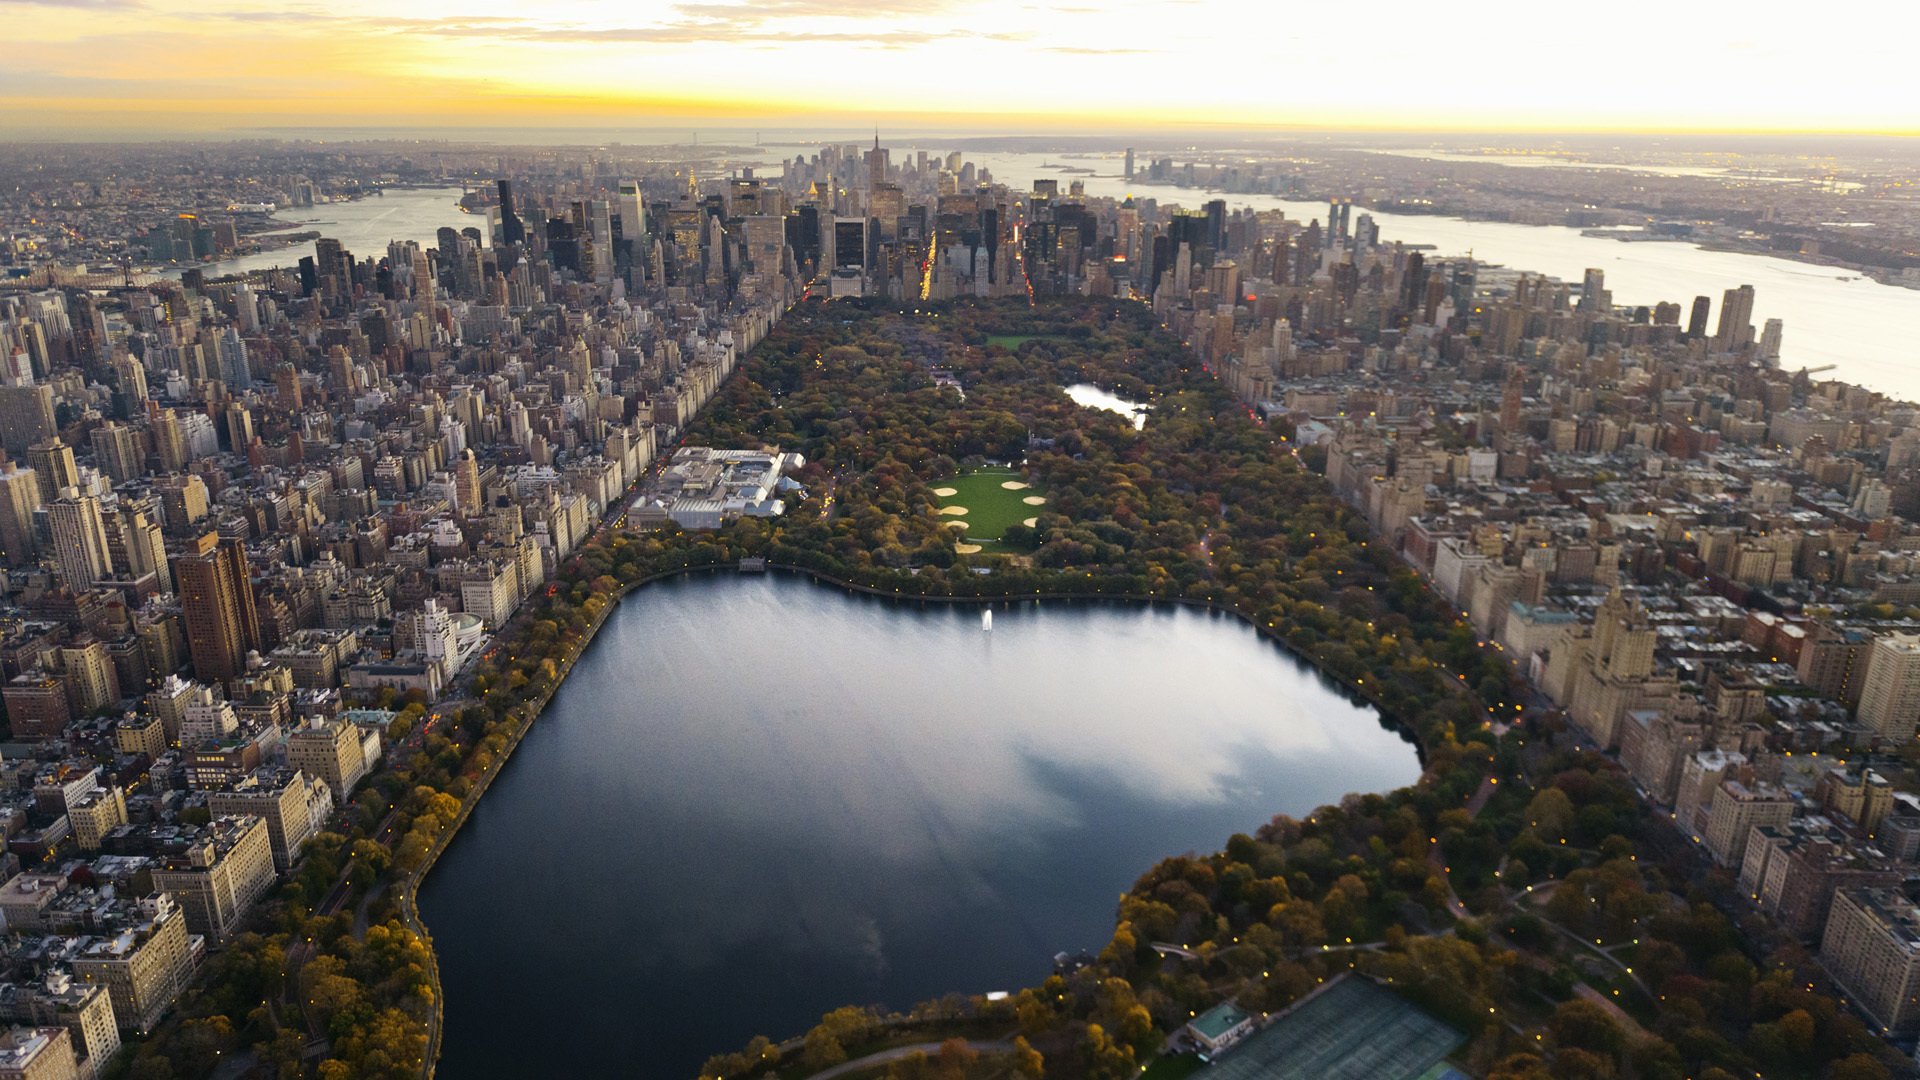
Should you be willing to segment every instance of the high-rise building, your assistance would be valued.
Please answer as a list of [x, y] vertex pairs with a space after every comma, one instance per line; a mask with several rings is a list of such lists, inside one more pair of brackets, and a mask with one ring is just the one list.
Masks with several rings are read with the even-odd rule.
[[1692, 304], [1686, 334], [1689, 339], [1698, 339], [1706, 336], [1710, 314], [1711, 302], [1708, 296], [1696, 296]]
[[53, 408], [53, 395], [51, 387], [44, 385], [22, 385], [18, 386], [0, 386], [0, 445], [10, 454], [18, 455], [26, 452], [30, 446], [53, 437], [58, 430]]
[[1777, 317], [1765, 320], [1759, 346], [1759, 359], [1763, 362], [1773, 362], [1780, 358], [1783, 334], [1783, 321]]
[[291, 869], [306, 841], [323, 829], [334, 804], [331, 789], [321, 780], [294, 768], [265, 768], [208, 793], [208, 810], [215, 815], [255, 815], [266, 822], [275, 868], [284, 873]]
[[0, 562], [12, 567], [23, 567], [31, 564], [36, 557], [38, 545], [34, 525], [34, 512], [44, 504], [34, 470], [20, 468], [10, 461], [0, 465]]
[[1708, 850], [1722, 866], [1741, 867], [1752, 830], [1758, 826], [1783, 826], [1792, 818], [1795, 804], [1792, 795], [1783, 789], [1764, 783], [1746, 784], [1739, 780], [1727, 779], [1714, 791], [1707, 810], [1704, 840]]
[[79, 1080], [79, 1066], [71, 1034], [66, 1027], [19, 1027], [0, 1033], [0, 1080]]
[[112, 573], [108, 542], [98, 499], [91, 495], [83, 495], [71, 487], [48, 507], [48, 520], [56, 558], [62, 575], [74, 591], [86, 591]]
[[511, 181], [503, 178], [497, 181], [499, 200], [502, 238], [505, 243], [512, 244], [524, 243], [525, 239], [524, 224], [517, 214]]
[[483, 509], [478, 460], [470, 447], [461, 451], [454, 464], [454, 472], [456, 510], [463, 515], [476, 515]]
[[1134, 159], [1135, 153], [1134, 148], [1129, 147], [1125, 149], [1124, 170], [1124, 179], [1130, 182], [1133, 179], [1135, 170]]
[[217, 353], [220, 379], [224, 382], [230, 392], [240, 392], [253, 386], [247, 348], [237, 327], [226, 327], [217, 340]]
[[61, 497], [65, 489], [79, 485], [79, 477], [73, 449], [56, 437], [32, 445], [27, 452], [28, 461], [39, 484], [42, 503], [49, 504]]
[[96, 464], [116, 483], [126, 483], [139, 478], [145, 472], [145, 456], [139, 433], [126, 425], [113, 421], [107, 421], [93, 431], [91, 438]]
[[333, 792], [336, 803], [344, 804], [350, 797], [354, 787], [365, 774], [368, 768], [360, 732], [347, 720], [315, 718], [309, 724], [294, 731], [287, 739], [287, 760], [289, 765], [326, 783]]
[[1604, 271], [1596, 268], [1587, 268], [1584, 273], [1581, 296], [1577, 306], [1580, 311], [1592, 313], [1605, 313], [1610, 307], [1610, 298], [1604, 283]]
[[1753, 334], [1752, 321], [1755, 292], [1751, 285], [1744, 285], [1725, 291], [1719, 321], [1713, 344], [1714, 350], [1721, 352], [1733, 352], [1751, 343]]
[[167, 854], [152, 871], [154, 888], [174, 896], [184, 911], [189, 932], [206, 935], [213, 944], [222, 943], [232, 936], [250, 909], [273, 884], [275, 868], [268, 827], [263, 817], [247, 815], [218, 817], [210, 822], [180, 851]]
[[1912, 740], [1920, 720], [1920, 634], [1886, 634], [1875, 640], [1870, 656], [1857, 715], [1862, 722], [1890, 742], [1898, 744]]
[[113, 934], [87, 939], [84, 948], [72, 960], [73, 976], [84, 982], [106, 986], [113, 1004], [115, 1016], [122, 1029], [150, 1031], [183, 991], [192, 972], [193, 958], [184, 914], [170, 895], [159, 893], [137, 902], [131, 918]]
[[1896, 888], [1865, 888], [1840, 889], [1834, 896], [1820, 950], [1823, 966], [1885, 1035], [1905, 1036], [1920, 1028], [1920, 910]]
[[223, 682], [238, 676], [244, 670], [247, 651], [260, 648], [256, 608], [243, 541], [209, 532], [199, 537], [192, 550], [173, 557], [173, 574], [186, 628], [189, 654], [197, 678], [209, 682]]

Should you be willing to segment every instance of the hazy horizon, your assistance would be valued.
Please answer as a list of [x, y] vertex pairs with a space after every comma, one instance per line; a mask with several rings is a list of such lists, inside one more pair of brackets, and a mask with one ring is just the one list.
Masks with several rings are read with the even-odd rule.
[[619, 124], [643, 115], [649, 127], [927, 127], [1001, 132], [1355, 131], [1565, 135], [1571, 133], [1920, 133], [1905, 80], [1902, 34], [1860, 34], [1861, 20], [1775, 19], [1751, 8], [1731, 20], [1723, 10], [1626, 0], [1598, 21], [1578, 10], [1486, 5], [1469, 18], [1440, 19], [1414, 0], [1385, 0], [1362, 22], [1285, 11], [1251, 0], [1118, 0], [1102, 6], [1034, 6], [1009, 0], [869, 0], [854, 7], [825, 0], [703, 0], [643, 4], [556, 0], [534, 12], [502, 0], [421, 0], [401, 16], [370, 0], [260, 8], [231, 0], [0, 0], [13, 46], [0, 85], [5, 137], [85, 138], [232, 137], [234, 132], [289, 128], [323, 115], [346, 127], [439, 128]]

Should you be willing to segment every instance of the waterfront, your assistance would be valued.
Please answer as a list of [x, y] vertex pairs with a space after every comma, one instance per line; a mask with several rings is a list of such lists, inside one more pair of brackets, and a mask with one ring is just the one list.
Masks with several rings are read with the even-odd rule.
[[[1784, 319], [1783, 369], [1833, 367], [1818, 377], [1844, 380], [1908, 400], [1920, 401], [1920, 346], [1909, 329], [1920, 322], [1920, 291], [1881, 284], [1850, 270], [1749, 253], [1711, 250], [1689, 243], [1631, 243], [1584, 235], [1578, 228], [1471, 221], [1454, 217], [1359, 210], [1374, 215], [1385, 241], [1430, 246], [1443, 256], [1471, 253], [1479, 261], [1579, 282], [1588, 267], [1602, 269], [1617, 304], [1648, 305], [1671, 300], [1687, 308], [1697, 294], [1711, 297], [1716, 320], [1723, 292], [1743, 284], [1755, 285], [1755, 329], [1771, 317]], [[276, 217], [294, 230], [313, 230], [340, 240], [358, 256], [379, 255], [392, 238], [433, 244], [438, 228], [480, 226], [485, 220], [458, 209], [459, 187], [391, 191], [382, 197], [281, 212]], [[1119, 157], [1010, 152], [966, 155], [1016, 191], [1030, 191], [1034, 179], [1084, 182], [1087, 194], [1119, 198], [1130, 194], [1193, 207], [1218, 197], [1236, 206], [1279, 210], [1300, 223], [1326, 217], [1326, 203], [1125, 181], [1118, 173]], [[311, 243], [207, 265], [208, 276], [294, 264], [313, 249]], [[762, 171], [780, 168], [785, 146], [758, 149]], [[1069, 172], [1049, 165], [1094, 169], [1093, 173]], [[750, 164], [756, 150], [736, 151]]]
[[[1400, 214], [1356, 207], [1355, 213], [1370, 213], [1380, 225], [1383, 242], [1431, 245], [1441, 256], [1472, 253], [1477, 260], [1579, 283], [1586, 268], [1601, 268], [1617, 305], [1649, 305], [1672, 300], [1687, 309], [1695, 295], [1711, 296], [1716, 321], [1724, 290], [1748, 283], [1755, 287], [1754, 323], [1757, 331], [1767, 318], [1780, 317], [1785, 323], [1782, 369], [1835, 366], [1818, 377], [1847, 381], [1908, 400], [1920, 401], [1920, 346], [1911, 329], [1920, 322], [1920, 291], [1877, 283], [1849, 269], [1820, 266], [1785, 258], [1707, 249], [1691, 243], [1646, 244], [1583, 236], [1579, 228], [1473, 221], [1437, 215]], [[1120, 157], [1084, 157], [1025, 153], [969, 154], [967, 158], [991, 170], [996, 181], [1030, 192], [1033, 179], [1056, 179], [1064, 192], [1072, 181], [1082, 181], [1088, 195], [1120, 198], [1130, 194], [1195, 208], [1216, 197], [1236, 206], [1281, 210], [1299, 223], [1326, 218], [1326, 203], [1125, 181], [1119, 174]], [[1048, 164], [1096, 169], [1090, 174], [1043, 167]]]
[[[457, 203], [464, 190], [457, 186], [396, 189], [354, 200], [282, 209], [271, 216], [281, 227], [276, 232], [316, 232], [325, 237], [339, 240], [357, 258], [384, 256], [388, 244], [395, 240], [412, 240], [424, 246], [436, 245], [438, 228], [478, 228], [484, 237], [487, 232], [486, 217], [465, 212]], [[314, 242], [310, 241], [207, 264], [203, 268], [207, 278], [297, 265], [301, 257], [314, 254]], [[258, 234], [269, 238], [275, 233]]]
[[1040, 979], [1054, 951], [1100, 948], [1111, 930], [1115, 896], [1164, 854], [1211, 849], [1279, 812], [1303, 813], [1352, 791], [1385, 791], [1417, 776], [1413, 747], [1242, 622], [1187, 609], [1088, 604], [1000, 607], [989, 634], [972, 606], [912, 608], [777, 577], [687, 580], [645, 587], [616, 612], [425, 885], [422, 902], [447, 991], [444, 1076], [593, 1075], [690, 1076], [708, 1054], [737, 1047], [753, 1034], [793, 1035], [846, 1001], [902, 1006], [949, 991], [1013, 990]]

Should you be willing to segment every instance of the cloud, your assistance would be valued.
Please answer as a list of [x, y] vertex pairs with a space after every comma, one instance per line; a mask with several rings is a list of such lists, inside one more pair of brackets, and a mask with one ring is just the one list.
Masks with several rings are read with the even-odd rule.
[[1137, 48], [1096, 48], [1065, 46], [1045, 46], [1039, 51], [1070, 55], [1101, 56], [1145, 55], [1149, 50]]
[[145, 9], [144, 0], [0, 0], [0, 9], [26, 7], [46, 8], [58, 10], [83, 11], [104, 11]]

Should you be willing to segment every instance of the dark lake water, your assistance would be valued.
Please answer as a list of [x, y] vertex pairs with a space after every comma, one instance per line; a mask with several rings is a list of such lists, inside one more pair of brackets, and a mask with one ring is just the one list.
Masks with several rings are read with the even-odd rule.
[[607, 624], [428, 881], [420, 898], [445, 978], [445, 1045], [440, 1074], [450, 1080], [543, 1076], [691, 1077], [709, 1054], [736, 1049], [753, 1035], [794, 1036], [840, 1003], [906, 1005], [951, 991], [1013, 990], [1046, 976], [1055, 951], [1100, 948], [1111, 934], [1116, 897], [1162, 855], [1213, 850], [1279, 812], [1300, 814], [1354, 791], [1388, 791], [1418, 776], [1414, 748], [1307, 668], [1236, 620], [1181, 608], [1084, 604], [1000, 607], [987, 634], [977, 607], [914, 607], [845, 594], [798, 578], [691, 578], [633, 592]]

